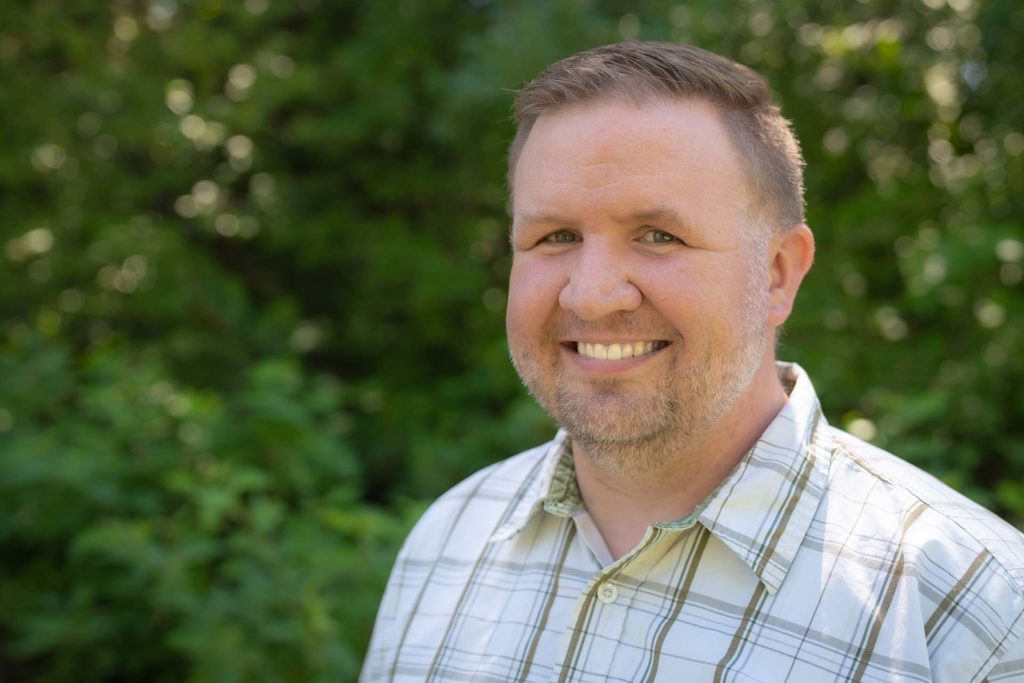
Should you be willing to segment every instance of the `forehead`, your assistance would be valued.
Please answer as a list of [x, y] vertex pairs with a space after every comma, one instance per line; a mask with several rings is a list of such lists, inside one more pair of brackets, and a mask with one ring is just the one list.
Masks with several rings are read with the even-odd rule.
[[746, 208], [747, 194], [742, 162], [715, 106], [701, 99], [658, 99], [638, 105], [614, 100], [570, 106], [536, 119], [513, 172], [513, 216], [569, 209], [587, 211], [606, 205], [609, 210], [629, 213], [651, 206], [675, 205], [688, 213], [705, 214]]

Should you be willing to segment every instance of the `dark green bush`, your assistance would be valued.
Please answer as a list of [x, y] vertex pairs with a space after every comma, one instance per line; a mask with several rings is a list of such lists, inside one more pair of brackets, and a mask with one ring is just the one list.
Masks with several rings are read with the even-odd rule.
[[[0, 532], [5, 559], [0, 591], [6, 657], [31, 671], [38, 669], [60, 678], [100, 680], [118, 676], [175, 680], [188, 675], [199, 680], [310, 680], [354, 674], [384, 576], [405, 527], [401, 517], [360, 504], [356, 461], [341, 433], [341, 386], [326, 375], [309, 376], [292, 360], [263, 360], [249, 366], [234, 390], [219, 393], [176, 386], [156, 355], [113, 349], [94, 350], [75, 358], [61, 341], [27, 340], [22, 358], [5, 358], [5, 403], [25, 407], [17, 416], [27, 424], [1, 436], [5, 475], [0, 487], [4, 508]], [[31, 407], [25, 399], [44, 386], [52, 402]]]

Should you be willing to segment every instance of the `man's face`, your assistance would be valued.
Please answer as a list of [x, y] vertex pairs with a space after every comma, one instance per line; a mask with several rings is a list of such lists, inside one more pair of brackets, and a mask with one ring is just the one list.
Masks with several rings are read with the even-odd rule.
[[539, 118], [530, 133], [514, 172], [513, 257], [506, 328], [512, 360], [528, 389], [554, 418], [582, 443], [636, 445], [661, 441], [691, 443], [705, 434], [743, 393], [760, 365], [772, 362], [766, 307], [768, 277], [764, 251], [752, 234], [748, 193], [740, 161], [712, 105], [700, 100], [657, 100], [639, 107], [615, 101], [576, 106]]

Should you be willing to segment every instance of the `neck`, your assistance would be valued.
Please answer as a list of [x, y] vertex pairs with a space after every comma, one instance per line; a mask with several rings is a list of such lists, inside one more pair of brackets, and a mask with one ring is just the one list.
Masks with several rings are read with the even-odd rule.
[[640, 444], [589, 444], [573, 439], [573, 455], [577, 478], [583, 501], [614, 558], [618, 559], [634, 548], [653, 524], [680, 518], [690, 513], [723, 481], [755, 443], [786, 402], [786, 396], [770, 363], [759, 368], [748, 390], [712, 425], [701, 436], [670, 434], [660, 435], [658, 439]]

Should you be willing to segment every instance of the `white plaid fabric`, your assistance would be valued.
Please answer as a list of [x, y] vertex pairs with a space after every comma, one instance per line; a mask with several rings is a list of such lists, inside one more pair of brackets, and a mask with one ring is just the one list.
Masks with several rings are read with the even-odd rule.
[[384, 595], [361, 681], [603, 682], [776, 681], [1024, 681], [1024, 539], [1018, 531], [918, 469], [825, 423], [810, 381], [799, 367], [780, 363], [780, 377], [790, 390], [789, 401], [755, 446], [715, 492], [691, 515], [652, 527], [634, 551], [611, 563], [581, 507], [566, 436], [483, 470], [445, 494], [425, 514], [402, 548]]

